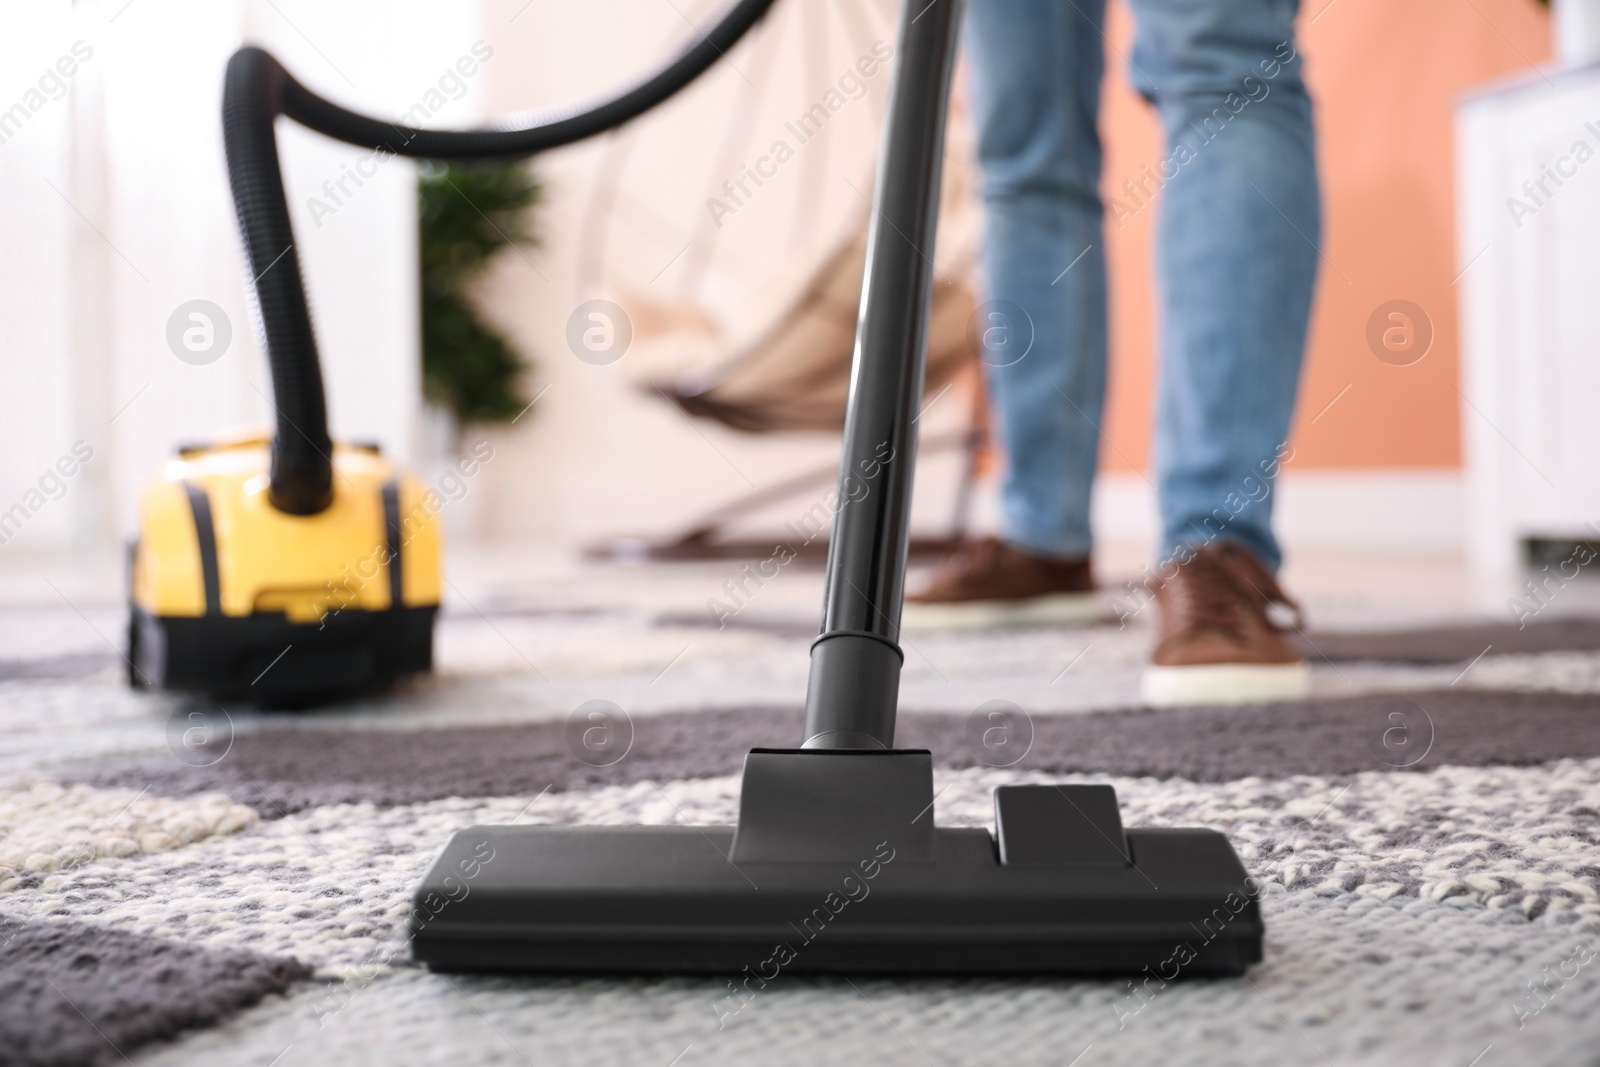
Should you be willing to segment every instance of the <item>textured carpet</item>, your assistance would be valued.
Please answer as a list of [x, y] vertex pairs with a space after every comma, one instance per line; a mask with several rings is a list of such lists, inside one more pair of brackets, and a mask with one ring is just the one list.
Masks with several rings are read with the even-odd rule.
[[[1520, 625], [1512, 622], [1490, 622], [1391, 629], [1313, 631], [1295, 636], [1305, 656], [1324, 663], [1371, 660], [1416, 664], [1446, 664], [1468, 661], [1491, 647], [1502, 654], [1589, 650], [1600, 647], [1600, 620], [1573, 617], [1526, 621]], [[679, 612], [657, 616], [661, 624], [684, 627], [709, 627], [725, 625], [796, 637], [814, 637], [815, 623], [802, 620], [737, 615], [721, 619], [707, 614]]]
[[[650, 1064], [1256, 1064], [1587, 1064], [1600, 1062], [1600, 659], [1600, 624], [1532, 623], [1520, 645], [1506, 626], [1317, 634], [1316, 700], [1250, 709], [1139, 709], [1132, 694], [1148, 632], [1137, 627], [918, 637], [909, 647], [901, 743], [934, 751], [940, 824], [990, 826], [995, 786], [1034, 781], [1107, 781], [1117, 787], [1129, 825], [1209, 825], [1229, 834], [1264, 893], [1268, 958], [1243, 979], [1137, 986], [1124, 981], [781, 979], [719, 1025], [725, 979], [493, 979], [435, 976], [412, 967], [402, 926], [411, 888], [451, 830], [477, 822], [730, 823], [743, 751], [794, 737], [806, 658], [803, 618], [718, 631], [612, 610], [446, 617], [438, 678], [316, 714], [276, 715], [126, 691], [95, 632], [116, 633], [116, 612], [86, 612], [78, 645], [69, 619], [0, 618], [0, 629], [62, 632], [0, 671], [0, 883], [0, 1064]], [[620, 703], [627, 755], [603, 768], [577, 758], [568, 718], [592, 698]], [[1019, 760], [973, 744], [970, 723], [989, 699], [1012, 701]], [[198, 720], [220, 731], [201, 759], [170, 740]]]
[[212, 1026], [238, 1011], [313, 975], [311, 968], [294, 960], [265, 958], [246, 952], [208, 949], [105, 927], [66, 922], [24, 922], [0, 914], [4, 946], [0, 953], [0, 1062], [63, 1066], [122, 1062], [124, 1052], [157, 1039], [172, 1038], [187, 1028]]
[[1578, 618], [1527, 621], [1522, 625], [1498, 622], [1397, 630], [1313, 632], [1300, 640], [1307, 656], [1324, 662], [1370, 660], [1399, 663], [1434, 664], [1465, 662], [1489, 650], [1505, 655], [1600, 649], [1600, 620]]
[[[188, 767], [165, 756], [127, 766], [97, 766], [66, 776], [101, 787], [147, 788], [155, 794], [227, 793], [268, 819], [326, 803], [404, 804], [450, 797], [516, 796], [641, 782], [737, 775], [748, 749], [800, 734], [800, 709], [735, 708], [641, 716], [634, 723], [628, 757], [611, 766], [594, 766], [574, 758], [564, 722], [392, 732], [271, 725], [236, 737], [226, 759], [210, 767]], [[1031, 746], [1013, 765], [1022, 770], [1226, 781], [1245, 776], [1354, 773], [1386, 762], [1422, 769], [1445, 765], [1533, 764], [1565, 757], [1600, 756], [1600, 694], [1526, 693], [1442, 689], [1238, 708], [1144, 709], [1031, 718]], [[904, 713], [897, 737], [902, 747], [929, 748], [941, 766], [961, 768], [993, 762], [969, 742], [969, 716]], [[1381, 748], [1391, 712], [1413, 719], [1415, 759]]]

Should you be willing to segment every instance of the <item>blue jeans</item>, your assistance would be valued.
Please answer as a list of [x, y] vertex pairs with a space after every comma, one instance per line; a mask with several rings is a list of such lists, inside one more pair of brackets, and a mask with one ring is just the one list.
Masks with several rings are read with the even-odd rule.
[[[1292, 41], [1297, 0], [1132, 0], [1138, 34], [1129, 65], [1133, 85], [1159, 111], [1167, 147], [1136, 174], [1117, 175], [1109, 207], [1114, 225], [1148, 209], [1160, 188], [1156, 256], [1161, 358], [1155, 460], [1162, 524], [1162, 558], [1223, 536], [1242, 541], [1275, 570], [1282, 557], [1270, 527], [1273, 487], [1295, 400], [1319, 255], [1320, 211], [1310, 102]], [[966, 30], [988, 226], [985, 262], [988, 291], [981, 324], [986, 379], [1007, 464], [1002, 496], [1006, 541], [1046, 556], [1084, 556], [1090, 549], [1089, 500], [1098, 454], [1106, 379], [1107, 300], [1101, 146], [1096, 126], [1104, 61], [1104, 0], [971, 0]]]

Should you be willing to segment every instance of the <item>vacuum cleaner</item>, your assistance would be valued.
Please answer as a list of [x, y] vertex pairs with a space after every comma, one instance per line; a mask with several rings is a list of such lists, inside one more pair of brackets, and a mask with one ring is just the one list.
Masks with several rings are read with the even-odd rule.
[[[387, 462], [376, 446], [333, 444], [324, 433], [315, 449], [281, 412], [278, 438], [253, 438], [185, 448], [140, 495], [140, 533], [131, 555], [129, 684], [252, 698], [265, 706], [292, 707], [353, 692], [432, 667], [432, 627], [440, 597], [439, 534], [425, 487]], [[318, 462], [295, 466], [308, 450]], [[321, 483], [317, 494], [305, 494], [306, 483]]]
[[[944, 124], [961, 9], [960, 0], [911, 0], [901, 13], [898, 57], [876, 187], [839, 473], [840, 500], [829, 544], [821, 633], [811, 647], [804, 730], [797, 746], [752, 749], [744, 763], [737, 823], [732, 826], [478, 826], [456, 832], [417, 887], [408, 923], [415, 960], [442, 972], [697, 972], [727, 975], [741, 997], [790, 972], [963, 973], [1147, 973], [1165, 981], [1182, 974], [1237, 974], [1262, 957], [1263, 928], [1256, 892], [1226, 836], [1208, 829], [1123, 829], [1116, 792], [1105, 784], [1004, 785], [995, 792], [995, 829], [935, 827], [932, 754], [893, 745], [902, 653], [897, 643], [908, 542], [917, 401], [922, 391]], [[354, 114], [309, 93], [259, 50], [245, 49], [230, 64], [228, 80], [258, 92], [261, 105], [345, 141], [417, 156], [504, 156], [541, 151], [623, 123], [680, 89], [734, 45], [773, 0], [740, 0], [697, 44], [635, 88], [595, 108], [507, 132], [414, 131]]]
[[441, 582], [438, 496], [388, 461], [375, 446], [331, 441], [320, 362], [284, 191], [275, 133], [279, 115], [347, 143], [417, 158], [472, 160], [525, 156], [604, 132], [656, 106], [693, 80], [761, 18], [775, 0], [742, 0], [707, 34], [654, 76], [603, 105], [512, 131], [454, 132], [411, 129], [348, 112], [308, 91], [265, 51], [247, 46], [231, 58], [224, 77], [223, 124], [228, 172], [269, 359], [276, 423], [274, 436], [186, 447], [141, 494], [137, 537], [131, 548], [128, 677], [132, 686], [247, 697], [267, 706], [298, 707], [386, 684], [405, 674], [429, 670]]
[[388, 460], [377, 445], [331, 441], [318, 353], [279, 170], [271, 103], [282, 86], [264, 53], [234, 61], [224, 89], [225, 151], [269, 358], [276, 422], [275, 435], [184, 447], [140, 496], [138, 536], [131, 549], [128, 678], [132, 686], [248, 697], [265, 706], [296, 707], [386, 684], [403, 675], [432, 669], [432, 631], [441, 589], [438, 495]]

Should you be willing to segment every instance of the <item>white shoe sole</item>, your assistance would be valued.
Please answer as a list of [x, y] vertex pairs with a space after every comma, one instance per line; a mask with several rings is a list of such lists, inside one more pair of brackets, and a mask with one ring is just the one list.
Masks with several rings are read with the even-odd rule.
[[1302, 662], [1276, 665], [1237, 664], [1200, 665], [1179, 667], [1147, 666], [1141, 678], [1140, 694], [1144, 705], [1159, 707], [1245, 704], [1306, 699], [1311, 693], [1311, 673], [1308, 665]]
[[1105, 613], [1099, 593], [1051, 594], [1017, 600], [930, 604], [905, 602], [902, 613], [902, 629], [910, 632], [957, 631], [1068, 624], [1085, 624], [1099, 620]]

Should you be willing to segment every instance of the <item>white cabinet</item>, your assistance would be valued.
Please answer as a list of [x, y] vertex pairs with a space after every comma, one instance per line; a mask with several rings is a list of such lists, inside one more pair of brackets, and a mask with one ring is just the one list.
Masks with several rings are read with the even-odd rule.
[[1458, 296], [1462, 333], [1462, 425], [1469, 514], [1468, 548], [1473, 567], [1486, 591], [1515, 587], [1524, 544], [1531, 539], [1600, 541], [1600, 211], [1600, 64], [1570, 70], [1536, 73], [1474, 93], [1457, 107]]

